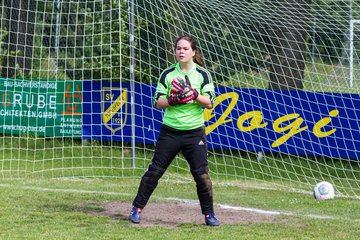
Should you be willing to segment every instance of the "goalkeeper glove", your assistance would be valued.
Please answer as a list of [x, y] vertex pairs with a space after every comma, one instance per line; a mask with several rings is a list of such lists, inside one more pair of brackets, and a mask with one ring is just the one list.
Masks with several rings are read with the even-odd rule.
[[[174, 90], [178, 92], [180, 96], [180, 98], [184, 98], [186, 97], [189, 99], [186, 101], [196, 100], [199, 94], [197, 90], [192, 88], [191, 85], [190, 81], [187, 75], [185, 75], [185, 80], [182, 79], [178, 77], [174, 79], [171, 83], [173, 87], [172, 90]], [[192, 96], [190, 98], [190, 95], [194, 95]]]
[[172, 94], [168, 97], [168, 102], [170, 106], [181, 105], [181, 104], [185, 104], [193, 100], [194, 99], [194, 95], [192, 91], [190, 91], [186, 93]]
[[180, 104], [185, 104], [191, 101], [196, 100], [199, 94], [197, 90], [192, 88], [188, 76], [185, 76], [185, 80], [181, 78], [178, 77], [174, 79], [171, 83], [172, 87], [170, 96], [168, 100], [169, 105], [174, 106]]
[[172, 88], [172, 90], [174, 90], [178, 92], [183, 92], [187, 86], [185, 81], [181, 78], [177, 77], [171, 82]]
[[191, 85], [190, 81], [187, 75], [185, 75], [186, 85], [188, 89], [189, 92], [192, 92], [192, 95], [193, 99], [191, 100], [195, 100], [197, 99], [199, 94], [197, 90], [192, 88]]
[[174, 106], [180, 104], [180, 99], [178, 95], [176, 94], [171, 94], [168, 98], [168, 103], [170, 106]]

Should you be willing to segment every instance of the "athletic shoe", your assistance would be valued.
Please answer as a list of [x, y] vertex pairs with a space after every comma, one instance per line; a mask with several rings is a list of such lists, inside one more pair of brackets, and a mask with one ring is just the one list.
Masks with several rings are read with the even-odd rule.
[[220, 222], [216, 217], [215, 213], [212, 213], [205, 215], [205, 221], [206, 225], [211, 226], [219, 226], [220, 224]]
[[130, 212], [129, 218], [128, 219], [133, 223], [138, 223], [136, 224], [140, 223], [140, 215], [142, 210], [141, 208], [137, 208], [134, 206], [133, 206]]

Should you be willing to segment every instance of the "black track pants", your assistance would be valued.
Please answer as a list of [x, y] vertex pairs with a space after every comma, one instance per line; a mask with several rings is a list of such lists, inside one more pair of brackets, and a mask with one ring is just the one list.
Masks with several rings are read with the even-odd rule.
[[160, 130], [159, 136], [156, 144], [155, 151], [152, 161], [147, 170], [142, 177], [138, 190], [138, 192], [132, 204], [137, 207], [144, 208], [157, 185], [159, 180], [171, 163], [177, 154], [181, 151], [189, 164], [192, 175], [196, 183], [196, 187], [201, 209], [203, 214], [207, 214], [213, 211], [212, 183], [209, 174], [207, 156], [207, 145], [205, 131], [203, 127], [192, 130], [180, 131], [163, 125]]

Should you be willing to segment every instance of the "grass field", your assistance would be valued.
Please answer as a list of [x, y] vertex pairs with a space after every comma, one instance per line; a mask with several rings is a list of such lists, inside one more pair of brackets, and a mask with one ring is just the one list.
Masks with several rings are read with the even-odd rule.
[[[327, 201], [316, 201], [311, 194], [311, 187], [302, 192], [292, 190], [295, 184], [307, 183], [301, 187], [307, 186], [314, 177], [322, 177], [321, 172], [331, 175], [346, 177], [349, 181], [336, 182], [335, 185], [348, 184], [357, 189], [358, 163], [349, 163], [328, 159], [332, 165], [339, 164], [338, 168], [326, 168], [326, 159], [315, 161], [281, 156], [270, 158], [257, 162], [249, 155], [223, 159], [213, 154], [209, 156], [214, 181], [214, 202], [218, 217], [224, 223], [219, 227], [207, 227], [197, 218], [202, 218], [199, 210], [193, 221], [177, 221], [179, 215], [194, 214], [184, 208], [179, 213], [172, 209], [174, 203], [192, 202], [198, 208], [195, 188], [185, 163], [176, 160], [162, 179], [145, 209], [158, 206], [175, 212], [170, 216], [171, 226], [157, 220], [152, 223], [146, 218], [142, 221], [148, 224], [132, 225], [126, 219], [138, 186], [142, 174], [152, 156], [151, 151], [136, 151], [138, 160], [136, 171], [130, 168], [130, 155], [128, 150], [94, 143], [86, 145], [76, 141], [22, 137], [18, 138], [3, 137], [0, 152], [1, 179], [0, 186], [0, 239], [173, 239], [268, 239], [358, 239], [360, 234], [358, 226], [360, 221], [360, 202], [358, 198], [344, 198], [340, 197]], [[122, 206], [109, 214], [107, 205]], [[250, 219], [251, 214], [256, 214], [257, 222]], [[303, 173], [301, 180], [296, 173]], [[341, 174], [334, 170], [342, 168]], [[225, 215], [225, 206], [230, 214]], [[232, 222], [227, 219], [242, 219]], [[162, 220], [162, 215], [154, 218]]]
[[[122, 202], [130, 208], [140, 177], [117, 179], [49, 179], [45, 178], [19, 179], [2, 179], [0, 186], [0, 207], [1, 211], [0, 220], [0, 239], [157, 239], [314, 239], [358, 239], [360, 232], [358, 227], [360, 218], [360, 200], [348, 198], [337, 198], [327, 201], [317, 201], [309, 194], [280, 190], [282, 189], [267, 188], [254, 182], [235, 181], [227, 184], [214, 183], [214, 198], [217, 210], [223, 205], [245, 208], [247, 212], [257, 211], [263, 214], [272, 214], [274, 218], [270, 221], [248, 223], [224, 224], [219, 227], [208, 227], [203, 224], [195, 223], [178, 224], [170, 227], [155, 224], [150, 226], [134, 225], [129, 223], [124, 217], [99, 214], [107, 203]], [[154, 193], [149, 204], [160, 202], [196, 200], [194, 185], [190, 183], [177, 183], [170, 181], [162, 181]], [[232, 210], [234, 215], [246, 213], [239, 210]]]
[[[65, 141], [57, 139], [47, 139], [24, 136], [19, 138], [5, 137], [1, 138], [0, 161], [0, 214], [0, 239], [157, 239], [214, 239], [218, 240], [233, 239], [359, 239], [360, 199], [336, 197], [333, 201], [316, 201], [309, 192], [290, 191], [296, 184], [303, 188], [312, 184], [315, 179], [336, 176], [335, 186], [352, 189], [353, 193], [360, 195], [358, 182], [360, 178], [359, 163], [329, 159], [301, 159], [289, 156], [270, 157], [258, 162], [254, 156], [234, 156], [225, 159], [216, 154], [210, 155], [211, 169], [218, 174], [214, 179], [214, 196], [215, 208], [219, 210], [225, 206], [230, 207], [233, 216], [245, 217], [252, 213], [257, 214], [259, 221], [241, 221], [230, 223], [224, 219], [225, 215], [218, 214], [220, 221], [227, 222], [219, 227], [212, 228], [196, 221], [176, 224], [177, 213], [171, 226], [158, 223], [134, 225], [128, 222], [124, 213], [129, 211], [142, 174], [152, 156], [152, 152], [140, 149], [137, 153], [137, 170], [131, 170], [129, 148], [122, 151], [119, 147], [107, 146], [92, 141], [88, 146], [76, 141]], [[197, 197], [187, 169], [187, 165], [179, 160], [164, 177], [155, 191], [149, 204], [161, 203], [170, 205], [174, 202], [197, 202]], [[341, 70], [331, 66], [316, 65], [317, 71], [322, 72], [311, 81], [306, 81], [305, 90], [316, 91], [322, 90], [329, 91], [359, 93], [359, 81], [349, 90], [348, 83], [336, 75], [342, 76]], [[250, 84], [245, 81], [237, 81], [249, 86], [266, 87], [267, 81], [258, 73], [254, 73]], [[119, 213], [105, 214], [107, 204], [117, 204], [126, 209], [120, 209]], [[306, 69], [306, 80], [310, 75], [309, 68]], [[237, 76], [240, 80], [250, 76]]]

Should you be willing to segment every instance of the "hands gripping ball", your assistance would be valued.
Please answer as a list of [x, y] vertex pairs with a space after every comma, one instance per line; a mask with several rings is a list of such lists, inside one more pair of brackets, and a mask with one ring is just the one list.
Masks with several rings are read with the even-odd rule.
[[319, 183], [314, 187], [313, 193], [316, 200], [320, 200], [333, 199], [334, 197], [334, 189], [332, 184], [328, 182], [324, 181], [323, 181]]

